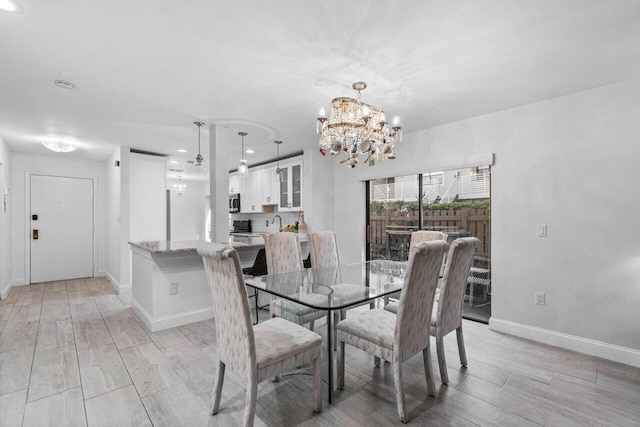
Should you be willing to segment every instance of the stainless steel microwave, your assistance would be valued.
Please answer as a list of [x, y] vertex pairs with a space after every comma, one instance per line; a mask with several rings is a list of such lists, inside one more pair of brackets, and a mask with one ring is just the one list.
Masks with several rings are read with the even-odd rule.
[[229, 212], [232, 213], [236, 213], [240, 212], [240, 194], [238, 193], [231, 193], [233, 194], [229, 194]]

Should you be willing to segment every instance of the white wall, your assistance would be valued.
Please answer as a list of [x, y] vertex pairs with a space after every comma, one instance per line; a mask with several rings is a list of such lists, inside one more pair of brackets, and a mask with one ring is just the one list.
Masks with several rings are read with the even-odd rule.
[[206, 240], [205, 229], [206, 212], [209, 206], [209, 199], [205, 197], [209, 190], [209, 181], [202, 181], [182, 180], [182, 183], [187, 185], [187, 190], [184, 194], [180, 195], [172, 191], [174, 183], [178, 183], [178, 179], [167, 179], [167, 187], [170, 191], [170, 210], [171, 240]]
[[[106, 191], [106, 210], [105, 214], [106, 232], [106, 237], [105, 274], [118, 290], [122, 282], [121, 276], [120, 253], [121, 211], [121, 172], [122, 168], [121, 161], [121, 150], [119, 146], [112, 155], [105, 163]], [[119, 162], [119, 166], [116, 166], [116, 162]]]
[[161, 157], [130, 153], [130, 178], [129, 185], [130, 221], [129, 240], [134, 242], [166, 240], [166, 184], [165, 159]]
[[[0, 298], [5, 298], [10, 290], [12, 277], [11, 258], [11, 212], [10, 208], [12, 205], [11, 193], [13, 190], [10, 179], [11, 169], [11, 161], [9, 149], [0, 136], [0, 200], [0, 230]], [[9, 188], [9, 193], [6, 197], [6, 212], [3, 204], [5, 200], [4, 191], [5, 186]]]
[[26, 263], [25, 256], [25, 242], [29, 235], [29, 222], [24, 222], [28, 214], [25, 210], [25, 198], [28, 194], [25, 185], [27, 173], [49, 174], [59, 176], [86, 177], [95, 178], [97, 193], [97, 270], [99, 275], [105, 272], [105, 251], [106, 247], [105, 230], [106, 192], [104, 162], [82, 160], [64, 157], [64, 154], [38, 155], [12, 152], [11, 157], [11, 180], [12, 184], [11, 195], [12, 202], [11, 211], [12, 228], [11, 239], [11, 247], [12, 279], [13, 283], [18, 285], [27, 283], [28, 274], [25, 270]]
[[[474, 164], [486, 164], [486, 158], [495, 152], [495, 162], [492, 172], [492, 328], [640, 366], [640, 199], [632, 192], [640, 178], [640, 152], [638, 118], [640, 114], [640, 79], [532, 104], [407, 135], [397, 147], [397, 160], [385, 162], [372, 168], [351, 170], [335, 164], [335, 228], [341, 238], [341, 257], [352, 261], [364, 243], [364, 204], [360, 179], [441, 170]], [[535, 234], [537, 224], [548, 224], [548, 238], [538, 238]], [[538, 291], [546, 293], [546, 306], [534, 305], [534, 294]]]

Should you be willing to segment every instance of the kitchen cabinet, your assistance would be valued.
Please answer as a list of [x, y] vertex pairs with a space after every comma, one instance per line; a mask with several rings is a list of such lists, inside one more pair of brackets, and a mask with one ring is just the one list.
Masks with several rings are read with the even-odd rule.
[[240, 200], [241, 213], [262, 213], [261, 194], [261, 174], [259, 170], [257, 171], [250, 171], [249, 176], [240, 178], [241, 195]]
[[279, 176], [275, 173], [276, 167], [269, 167], [260, 171], [261, 175], [260, 177], [261, 185], [261, 205], [279, 205], [280, 196], [280, 185]]
[[279, 211], [285, 212], [288, 211], [299, 211], [303, 209], [303, 164], [302, 160], [300, 160], [287, 163], [281, 163], [281, 170]]
[[237, 173], [233, 173], [229, 175], [229, 194], [240, 193], [241, 188], [240, 187], [240, 179]]

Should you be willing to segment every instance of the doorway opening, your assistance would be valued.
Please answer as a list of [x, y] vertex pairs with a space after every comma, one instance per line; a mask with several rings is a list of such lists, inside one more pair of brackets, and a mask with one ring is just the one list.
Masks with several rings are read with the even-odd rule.
[[463, 308], [463, 317], [488, 323], [491, 313], [491, 211], [490, 206], [491, 166], [481, 166], [392, 177], [369, 181], [367, 187], [367, 201], [368, 259], [385, 259], [403, 261], [408, 260], [411, 232], [419, 230], [436, 230], [447, 234], [449, 244], [456, 238], [474, 236], [480, 240], [469, 275]]

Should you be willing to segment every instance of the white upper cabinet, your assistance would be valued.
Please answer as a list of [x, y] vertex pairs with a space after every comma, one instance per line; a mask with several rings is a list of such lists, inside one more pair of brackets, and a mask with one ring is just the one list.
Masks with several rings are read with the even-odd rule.
[[240, 185], [240, 181], [239, 177], [237, 173], [233, 173], [229, 175], [229, 194], [240, 193], [241, 190]]
[[242, 213], [262, 213], [261, 194], [261, 182], [260, 178], [261, 176], [260, 171], [250, 171], [248, 177], [240, 178], [241, 190], [240, 205]]
[[279, 197], [280, 187], [279, 176], [275, 172], [276, 167], [269, 167], [260, 171], [261, 175], [260, 178], [262, 191], [261, 192], [261, 205], [279, 205]]
[[300, 157], [296, 160], [280, 161], [281, 172], [280, 176], [275, 173], [276, 166], [269, 166], [258, 169], [250, 169], [248, 177], [240, 178], [236, 172], [229, 175], [229, 193], [240, 193], [240, 213], [263, 213], [263, 205], [277, 205], [279, 212], [296, 211], [303, 210], [303, 162]]
[[298, 160], [286, 163], [281, 163], [280, 198], [279, 207], [279, 211], [299, 211], [303, 209], [303, 164], [302, 160]]

